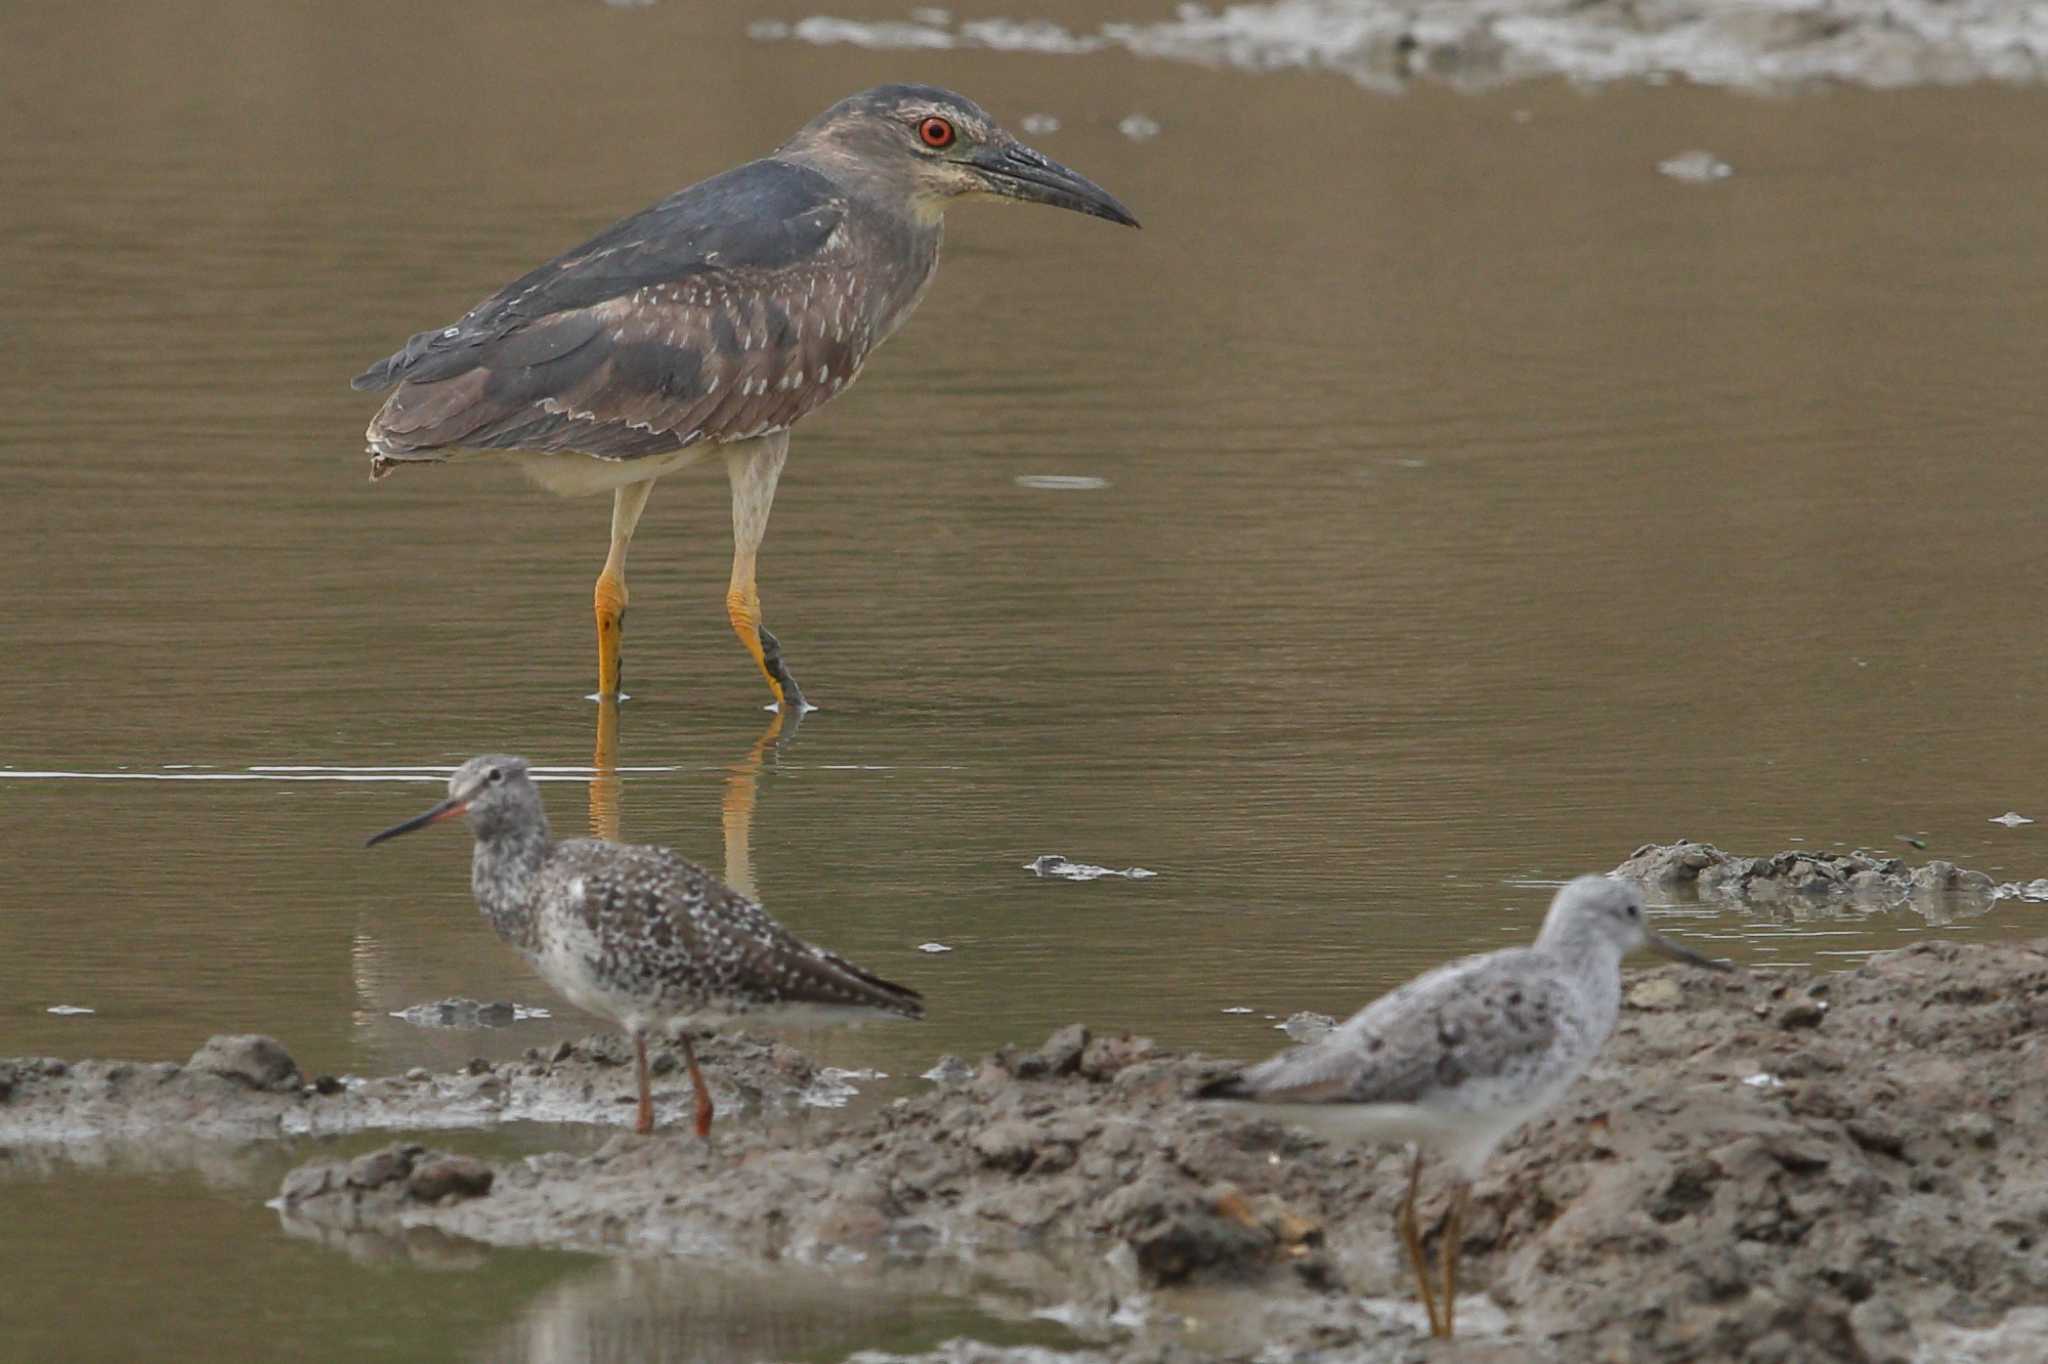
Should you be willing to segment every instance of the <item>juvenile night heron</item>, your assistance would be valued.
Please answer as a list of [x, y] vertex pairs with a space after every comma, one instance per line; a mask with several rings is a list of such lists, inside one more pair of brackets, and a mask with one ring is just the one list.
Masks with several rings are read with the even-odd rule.
[[[650, 1134], [655, 1124], [646, 1047], [649, 1033], [749, 1016], [786, 1019], [923, 1017], [921, 996], [794, 936], [753, 901], [665, 848], [592, 839], [553, 840], [540, 796], [521, 757], [488, 755], [468, 760], [451, 775], [447, 800], [367, 840], [370, 845], [445, 819], [465, 816], [475, 836], [471, 887], [480, 909], [501, 937], [522, 952], [543, 979], [572, 1003], [624, 1027], [635, 1047], [638, 1091], [637, 1131]], [[695, 1096], [695, 1128], [700, 1137], [709, 1133], [714, 1108], [686, 1033], [679, 1036]]]
[[[1534, 946], [1488, 952], [1437, 968], [1380, 998], [1324, 1037], [1206, 1086], [1196, 1097], [1249, 1102], [1341, 1137], [1415, 1144], [1407, 1186], [1396, 1220], [1435, 1337], [1453, 1336], [1460, 1222], [1470, 1186], [1501, 1139], [1557, 1102], [1595, 1058], [1618, 1020], [1621, 957], [1640, 946], [1700, 967], [1726, 968], [1648, 929], [1640, 888], [1605, 876], [1585, 875], [1557, 891]], [[1414, 1210], [1425, 1148], [1451, 1162], [1458, 1180], [1441, 1244], [1441, 1303], [1433, 1286]]]
[[773, 154], [684, 189], [507, 285], [450, 326], [420, 333], [352, 381], [357, 389], [396, 388], [367, 428], [373, 480], [406, 463], [445, 461], [459, 450], [507, 451], [537, 483], [561, 495], [613, 492], [610, 552], [595, 587], [600, 696], [618, 694], [627, 547], [657, 477], [712, 455], [724, 461], [732, 492], [735, 553], [726, 604], [731, 625], [783, 707], [802, 710], [803, 698], [773, 634], [761, 627], [755, 565], [793, 424], [852, 384], [872, 351], [899, 329], [924, 295], [937, 265], [944, 212], [953, 199], [980, 197], [1044, 203], [1136, 227], [1136, 219], [1108, 192], [1016, 140], [969, 99], [932, 86], [888, 85], [855, 95], [825, 110]]

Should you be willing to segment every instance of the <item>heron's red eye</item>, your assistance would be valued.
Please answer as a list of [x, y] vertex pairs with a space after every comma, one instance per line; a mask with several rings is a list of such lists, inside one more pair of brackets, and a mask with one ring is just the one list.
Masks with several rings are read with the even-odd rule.
[[923, 118], [918, 125], [918, 133], [923, 143], [928, 147], [935, 149], [944, 149], [954, 142], [956, 134], [953, 125], [946, 119], [935, 116]]

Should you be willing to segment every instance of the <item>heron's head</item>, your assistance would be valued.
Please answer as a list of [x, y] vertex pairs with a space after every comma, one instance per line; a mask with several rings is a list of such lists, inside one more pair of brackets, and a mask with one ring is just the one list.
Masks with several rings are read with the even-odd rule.
[[1135, 227], [1139, 223], [1117, 199], [1083, 176], [1018, 141], [972, 101], [944, 89], [922, 85], [888, 85], [845, 98], [811, 121], [781, 148], [777, 155], [811, 164], [851, 188], [905, 198], [911, 211], [926, 222], [938, 219], [950, 201], [966, 197], [987, 197], [1052, 205]]
[[1617, 958], [1644, 947], [1674, 960], [1712, 969], [1727, 969], [1725, 965], [1696, 953], [1648, 928], [1643, 890], [1634, 883], [1600, 875], [1582, 875], [1566, 883], [1556, 894], [1547, 913], [1539, 944], [1594, 943], [1612, 947]]
[[464, 816], [477, 837], [487, 839], [500, 832], [518, 830], [538, 822], [545, 829], [544, 815], [538, 790], [528, 776], [528, 763], [524, 758], [505, 755], [486, 755], [470, 759], [455, 770], [449, 779], [448, 798], [422, 813], [367, 839], [366, 847], [455, 816]]

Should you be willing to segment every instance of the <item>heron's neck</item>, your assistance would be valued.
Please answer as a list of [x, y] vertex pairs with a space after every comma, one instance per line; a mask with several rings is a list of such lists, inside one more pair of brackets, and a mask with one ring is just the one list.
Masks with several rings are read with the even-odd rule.
[[532, 951], [537, 944], [534, 913], [540, 873], [553, 843], [544, 818], [538, 823], [494, 831], [490, 837], [479, 837], [474, 845], [471, 885], [476, 902], [499, 936], [523, 951]]

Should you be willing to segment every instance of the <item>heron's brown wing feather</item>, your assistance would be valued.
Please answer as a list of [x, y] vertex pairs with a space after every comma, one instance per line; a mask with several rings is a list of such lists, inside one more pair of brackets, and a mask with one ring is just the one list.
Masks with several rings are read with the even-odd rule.
[[770, 159], [752, 162], [689, 187], [617, 223], [503, 287], [451, 325], [417, 333], [399, 349], [353, 379], [356, 389], [382, 389], [403, 380], [426, 383], [452, 378], [475, 365], [479, 350], [540, 319], [578, 312], [645, 287], [727, 270], [774, 270], [815, 258], [845, 215], [846, 204], [833, 182], [807, 168]]
[[[812, 285], [822, 268], [765, 278], [657, 286], [571, 314], [558, 314], [480, 348], [477, 364], [460, 374], [430, 383], [403, 382], [370, 427], [377, 452], [394, 455], [451, 447], [570, 450], [619, 459], [661, 452], [705, 441], [735, 440], [785, 429], [853, 381], [875, 338], [831, 285]], [[543, 357], [520, 364], [519, 354]]]
[[876, 339], [857, 271], [848, 268], [845, 203], [828, 180], [802, 168], [765, 160], [708, 181], [621, 223], [501, 290], [452, 326], [420, 334], [357, 380], [358, 388], [399, 384], [368, 430], [372, 452], [392, 458], [430, 458], [455, 447], [577, 451], [619, 460], [782, 430], [851, 382]]

